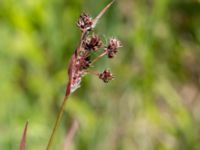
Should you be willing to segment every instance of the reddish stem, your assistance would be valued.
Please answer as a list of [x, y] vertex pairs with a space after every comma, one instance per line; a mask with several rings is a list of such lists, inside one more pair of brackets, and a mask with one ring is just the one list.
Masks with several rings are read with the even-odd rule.
[[26, 123], [23, 134], [20, 146], [20, 150], [25, 150], [26, 139], [26, 135], [28, 126], [28, 122], [26, 122]]

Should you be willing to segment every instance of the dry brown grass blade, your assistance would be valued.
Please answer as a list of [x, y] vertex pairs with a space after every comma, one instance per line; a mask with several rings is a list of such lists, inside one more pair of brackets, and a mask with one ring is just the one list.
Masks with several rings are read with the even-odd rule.
[[22, 138], [20, 146], [20, 150], [25, 150], [26, 138], [27, 130], [28, 126], [28, 122], [27, 121], [24, 129]]
[[77, 120], [74, 120], [64, 140], [64, 142], [62, 148], [62, 150], [69, 150], [70, 145], [72, 141], [79, 126]]
[[114, 2], [116, 0], [114, 0], [110, 2], [107, 6], [102, 9], [102, 10], [96, 17], [93, 21], [92, 29], [93, 28], [94, 28], [99, 20], [103, 15], [109, 8]]

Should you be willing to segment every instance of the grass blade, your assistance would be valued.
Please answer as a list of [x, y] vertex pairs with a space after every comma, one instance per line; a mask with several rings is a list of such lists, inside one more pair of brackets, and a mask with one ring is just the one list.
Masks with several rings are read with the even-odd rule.
[[78, 122], [77, 120], [74, 120], [64, 140], [64, 142], [62, 148], [62, 150], [69, 150], [70, 145], [73, 139], [78, 128], [79, 127]]
[[21, 138], [20, 150], [25, 150], [26, 138], [27, 130], [28, 126], [28, 122], [27, 121], [23, 132], [22, 140]]

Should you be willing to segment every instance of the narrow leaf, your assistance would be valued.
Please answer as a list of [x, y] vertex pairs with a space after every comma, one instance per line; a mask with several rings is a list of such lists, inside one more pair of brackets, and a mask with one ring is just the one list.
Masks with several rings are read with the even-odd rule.
[[62, 146], [62, 150], [69, 150], [70, 146], [70, 144], [71, 144], [77, 130], [79, 126], [77, 120], [74, 120], [66, 136], [64, 140], [64, 142]]
[[93, 21], [93, 23], [92, 27], [93, 29], [96, 25], [98, 21], [109, 8], [113, 3], [115, 0], [112, 1], [105, 7], [103, 9], [96, 17]]
[[25, 150], [26, 138], [27, 129], [28, 125], [28, 123], [27, 121], [23, 132], [22, 140], [21, 138], [20, 150]]

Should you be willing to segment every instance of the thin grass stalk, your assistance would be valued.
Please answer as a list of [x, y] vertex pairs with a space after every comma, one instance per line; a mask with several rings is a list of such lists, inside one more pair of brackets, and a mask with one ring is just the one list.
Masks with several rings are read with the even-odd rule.
[[56, 131], [58, 127], [63, 114], [65, 105], [68, 99], [69, 95], [67, 95], [65, 96], [59, 111], [55, 124], [52, 132], [47, 146], [46, 149], [46, 150], [50, 150], [50, 148], [52, 144]]
[[[52, 145], [55, 134], [58, 127], [60, 123], [60, 121], [62, 117], [64, 110], [64, 108], [69, 96], [70, 96], [71, 91], [70, 87], [71, 89], [70, 85], [71, 87], [71, 76], [69, 76], [69, 80], [65, 96], [62, 104], [59, 110], [59, 111], [54, 127], [49, 140], [46, 150], [50, 150], [51, 145]], [[78, 54], [82, 45], [83, 39], [85, 38], [86, 32], [82, 32], [81, 35], [80, 42], [78, 47], [76, 51], [75, 50], [75, 55], [77, 55], [77, 52]]]

